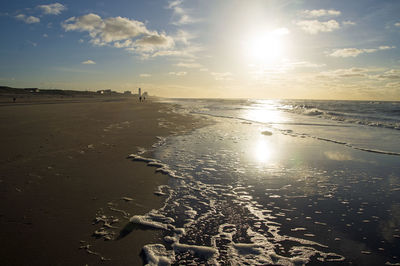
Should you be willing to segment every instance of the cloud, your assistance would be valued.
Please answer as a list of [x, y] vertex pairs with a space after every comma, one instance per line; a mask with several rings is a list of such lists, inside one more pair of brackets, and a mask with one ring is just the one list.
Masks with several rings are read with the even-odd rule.
[[319, 73], [317, 77], [322, 78], [336, 79], [347, 78], [362, 78], [365, 82], [367, 79], [374, 82], [379, 81], [379, 82], [384, 81], [398, 82], [400, 79], [400, 69], [393, 69], [371, 68], [349, 68], [345, 69], [338, 69]]
[[348, 20], [349, 21], [343, 21], [342, 24], [345, 25], [350, 25], [351, 26], [356, 25], [356, 23], [352, 21]]
[[141, 78], [146, 78], [151, 77], [151, 74], [144, 73], [139, 75]]
[[163, 56], [168, 57], [179, 57], [192, 59], [196, 59], [197, 57], [195, 54], [203, 50], [205, 48], [191, 44], [191, 45], [177, 49], [173, 49], [171, 50], [169, 49], [158, 51], [152, 54], [151, 57], [159, 57]]
[[390, 82], [386, 84], [385, 87], [392, 89], [396, 89], [399, 90], [400, 93], [400, 82]]
[[101, 46], [109, 45], [118, 48], [125, 48], [130, 51], [140, 54], [145, 57], [149, 57], [154, 53], [160, 50], [174, 47], [174, 41], [172, 37], [165, 34], [154, 31], [150, 31], [143, 22], [118, 16], [104, 19], [96, 14], [91, 13], [78, 17], [72, 17], [64, 21], [62, 25], [65, 31], [74, 31], [87, 32], [91, 38], [90, 42], [94, 45]]
[[326, 10], [328, 9], [320, 9], [318, 10], [306, 10], [302, 11], [302, 14], [307, 17], [312, 18], [324, 17], [329, 16], [337, 16], [341, 15], [341, 12], [337, 10], [332, 9]]
[[97, 64], [92, 60], [85, 60], [87, 61], [83, 61], [81, 64], [89, 65], [92, 64]]
[[196, 38], [197, 37], [193, 34], [183, 30], [178, 30], [176, 34], [173, 37], [176, 42], [179, 42], [185, 45], [190, 45], [190, 42], [191, 40]]
[[37, 47], [37, 43], [30, 41], [26, 41], [34, 47]]
[[226, 80], [224, 81], [232, 80], [232, 75], [233, 77], [232, 73], [228, 72], [211, 72], [211, 75], [217, 80]]
[[41, 10], [44, 14], [57, 15], [58, 15], [63, 11], [67, 9], [66, 6], [63, 5], [59, 3], [53, 3], [55, 4], [41, 5], [37, 6], [37, 8]]
[[394, 46], [380, 46], [377, 48], [364, 49], [352, 48], [336, 49], [329, 53], [328, 54], [327, 52], [328, 56], [335, 57], [340, 57], [344, 58], [351, 57], [356, 57], [361, 54], [366, 53], [373, 53], [382, 50], [387, 50], [397, 48]]
[[175, 64], [175, 66], [187, 68], [201, 68], [204, 67], [200, 64], [196, 63], [188, 63], [180, 62], [177, 64]]
[[349, 68], [345, 69], [338, 69], [330, 71], [321, 72], [319, 76], [321, 77], [336, 78], [346, 78], [363, 77], [367, 77], [369, 72], [371, 72], [371, 69], [363, 68]]
[[32, 16], [27, 16], [23, 14], [20, 14], [14, 17], [17, 19], [23, 21], [28, 24], [39, 23], [40, 21], [40, 19], [36, 17]]
[[172, 75], [179, 76], [183, 76], [187, 75], [187, 72], [181, 71], [183, 72], [170, 72], [167, 74]]
[[395, 80], [400, 79], [400, 69], [391, 69], [389, 70], [384, 72], [384, 73], [374, 76], [374, 77], [379, 79], [382, 80]]
[[174, 46], [174, 42], [173, 38], [163, 33], [159, 34], [153, 31], [152, 35], [145, 36], [140, 39], [137, 40], [134, 45], [136, 47], [136, 51], [147, 52], [152, 52], [158, 49], [166, 49]]
[[316, 20], [303, 20], [296, 23], [302, 30], [310, 34], [316, 34], [320, 32], [331, 32], [335, 30], [340, 29], [340, 24], [335, 20], [331, 20], [324, 22], [323, 22]]
[[169, 2], [168, 8], [173, 10], [174, 16], [177, 19], [171, 24], [178, 25], [183, 25], [193, 23], [197, 21], [190, 16], [189, 15], [187, 11], [181, 6], [183, 2], [183, 0], [177, 0]]
[[398, 22], [394, 24], [394, 26], [399, 27], [400, 27], [400, 22]]
[[295, 61], [293, 62], [288, 62], [284, 64], [290, 69], [301, 68], [320, 68], [326, 66], [325, 64], [318, 64], [306, 61]]

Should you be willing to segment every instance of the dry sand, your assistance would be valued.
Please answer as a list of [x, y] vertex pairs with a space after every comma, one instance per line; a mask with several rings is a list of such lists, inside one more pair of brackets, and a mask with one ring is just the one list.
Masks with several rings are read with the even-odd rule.
[[[111, 209], [119, 209], [127, 212], [131, 215], [143, 214], [154, 208], [159, 208], [165, 198], [153, 194], [157, 186], [168, 182], [168, 177], [155, 173], [154, 169], [141, 162], [134, 162], [126, 158], [131, 153], [135, 153], [138, 147], [148, 148], [157, 141], [157, 136], [167, 136], [174, 132], [184, 132], [203, 125], [205, 121], [198, 118], [180, 115], [170, 112], [171, 105], [150, 102], [140, 103], [134, 98], [100, 98], [96, 99], [75, 99], [69, 102], [39, 102], [9, 103], [0, 105], [0, 147], [0, 237], [1, 241], [0, 256], [0, 265], [95, 265], [101, 263], [107, 265], [141, 265], [142, 261], [139, 255], [143, 244], [157, 242], [161, 236], [160, 232], [152, 230], [135, 230], [120, 240], [106, 241], [92, 237], [93, 232], [102, 226], [92, 222], [99, 213], [108, 216], [113, 215], [121, 220], [115, 224], [117, 232], [129, 222], [120, 212]], [[90, 244], [90, 251], [98, 252], [110, 261], [102, 262], [99, 256], [88, 253], [86, 249], [78, 248]], [[133, 201], [123, 201], [121, 197], [130, 197]]]

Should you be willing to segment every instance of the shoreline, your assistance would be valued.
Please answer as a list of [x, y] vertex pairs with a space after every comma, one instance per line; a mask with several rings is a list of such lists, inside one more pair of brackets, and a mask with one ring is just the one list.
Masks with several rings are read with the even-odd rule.
[[138, 264], [142, 263], [139, 253], [145, 244], [158, 242], [161, 233], [153, 230], [136, 230], [122, 239], [107, 241], [95, 234], [98, 239], [92, 235], [106, 225], [104, 219], [118, 219], [118, 222], [112, 223], [113, 231], [118, 232], [128, 223], [127, 217], [146, 213], [152, 209], [160, 207], [164, 201], [164, 197], [153, 195], [157, 187], [168, 182], [169, 177], [156, 172], [144, 162], [137, 162], [127, 159], [129, 154], [137, 152], [141, 148], [148, 149], [157, 141], [157, 137], [165, 137], [172, 134], [183, 133], [205, 125], [205, 118], [172, 113], [168, 104], [150, 102], [140, 103], [134, 98], [119, 98], [109, 101], [95, 101], [73, 98], [79, 102], [67, 102], [2, 105], [0, 113], [2, 138], [0, 189], [1, 204], [0, 223], [2, 227], [1, 238], [7, 242], [0, 253], [2, 264], [35, 264], [45, 265], [98, 264], [102, 257], [112, 265]]

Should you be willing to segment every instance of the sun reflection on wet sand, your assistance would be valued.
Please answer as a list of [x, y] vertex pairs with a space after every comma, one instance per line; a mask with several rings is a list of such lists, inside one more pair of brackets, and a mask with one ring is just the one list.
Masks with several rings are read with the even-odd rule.
[[270, 141], [266, 140], [264, 136], [260, 138], [254, 143], [253, 152], [254, 159], [259, 163], [266, 163], [270, 162], [275, 153], [274, 147], [272, 146]]

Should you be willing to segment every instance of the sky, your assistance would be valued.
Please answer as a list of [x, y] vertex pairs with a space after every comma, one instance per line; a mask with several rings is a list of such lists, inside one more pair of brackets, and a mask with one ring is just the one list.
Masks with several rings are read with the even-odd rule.
[[102, 89], [136, 92], [139, 87], [153, 95], [168, 97], [225, 98], [265, 98], [372, 100], [400, 100], [400, 0], [250, 0], [179, 0], [167, 1], [149, 0], [77, 1], [1, 0], [0, 5], [0, 85], [15, 87], [37, 87], [41, 89], [67, 89], [96, 91]]

